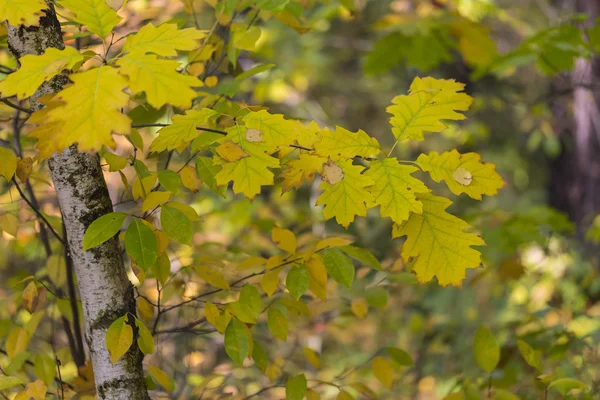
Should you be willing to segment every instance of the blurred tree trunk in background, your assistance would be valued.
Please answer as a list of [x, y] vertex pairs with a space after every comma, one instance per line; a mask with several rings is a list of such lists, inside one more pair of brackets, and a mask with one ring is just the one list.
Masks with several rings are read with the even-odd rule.
[[[578, 235], [582, 236], [592, 220], [593, 216], [600, 213], [600, 114], [598, 90], [595, 86], [600, 74], [597, 58], [592, 60], [578, 59], [571, 77], [571, 84], [573, 88], [573, 95], [568, 105], [562, 104], [554, 108], [563, 147], [561, 155], [551, 163], [550, 198], [551, 205], [567, 213], [572, 220], [577, 223]], [[600, 7], [600, 0], [576, 0], [576, 12], [587, 14], [589, 19], [584, 23], [591, 25], [599, 15]]]

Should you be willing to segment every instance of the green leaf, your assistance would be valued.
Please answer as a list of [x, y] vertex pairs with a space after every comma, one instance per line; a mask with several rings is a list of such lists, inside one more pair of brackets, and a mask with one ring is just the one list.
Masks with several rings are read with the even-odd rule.
[[554, 381], [550, 383], [549, 388], [553, 388], [563, 395], [567, 395], [570, 391], [574, 389], [578, 389], [587, 391], [588, 389], [587, 385], [583, 382], [579, 380], [572, 378], [561, 378]]
[[332, 277], [336, 281], [346, 287], [350, 288], [354, 279], [355, 271], [354, 265], [352, 263], [341, 251], [333, 249], [335, 250], [326, 250], [324, 257], [324, 262], [328, 275]]
[[138, 329], [138, 333], [137, 342], [139, 347], [143, 354], [147, 355], [148, 354], [153, 354], [155, 349], [153, 336], [149, 330], [143, 322], [137, 318], [135, 318], [135, 324]]
[[181, 185], [181, 178], [176, 172], [169, 170], [162, 170], [158, 172], [158, 179], [160, 184], [169, 192], [176, 193], [179, 189]]
[[240, 81], [255, 75], [266, 71], [276, 66], [274, 65], [276, 64], [263, 64], [254, 67], [236, 76], [236, 81]]
[[245, 329], [244, 324], [236, 319], [232, 319], [225, 331], [224, 343], [226, 352], [231, 359], [237, 364], [241, 366], [245, 358], [249, 355], [250, 349], [250, 344], [248, 335]]
[[517, 340], [517, 344], [520, 352], [527, 364], [535, 368], [540, 372], [542, 372], [542, 366], [541, 353], [533, 348], [527, 343], [521, 340]]
[[252, 285], [245, 285], [240, 292], [239, 303], [246, 306], [253, 312], [255, 319], [259, 316], [263, 308], [263, 304], [261, 296], [256, 287]]
[[161, 285], [165, 285], [165, 284], [170, 276], [171, 269], [171, 265], [169, 257], [167, 253], [163, 251], [158, 257], [157, 261], [153, 264], [152, 268], [155, 278], [159, 281]]
[[252, 358], [254, 361], [256, 366], [264, 373], [265, 373], [269, 363], [269, 360], [266, 352], [264, 348], [260, 342], [254, 340], [253, 347]]
[[412, 366], [414, 363], [411, 356], [405, 351], [398, 348], [392, 347], [388, 347], [386, 350], [387, 354], [391, 357], [394, 362], [401, 366]]
[[480, 326], [475, 335], [473, 343], [473, 349], [476, 360], [479, 366], [487, 372], [490, 373], [496, 368], [500, 359], [500, 347], [493, 333], [486, 327], [482, 325]]
[[119, 232], [123, 222], [127, 216], [127, 214], [119, 212], [111, 212], [113, 213], [106, 214], [93, 221], [87, 229], [83, 239], [83, 251], [86, 251], [103, 243], [111, 238]]
[[289, 325], [287, 317], [280, 307], [278, 305], [274, 305], [269, 308], [267, 317], [267, 321], [268, 327], [274, 337], [282, 341], [286, 341], [288, 336], [289, 330]]
[[0, 376], [0, 390], [4, 390], [12, 387], [26, 384], [22, 380], [16, 377], [8, 376]]
[[160, 219], [163, 231], [172, 240], [182, 244], [191, 245], [192, 235], [193, 235], [192, 228], [192, 224], [189, 218], [180, 210], [174, 207], [168, 205], [162, 208]]
[[305, 293], [309, 286], [310, 282], [310, 273], [306, 267], [307, 266], [301, 265], [303, 266], [295, 267], [291, 268], [289, 272], [286, 279], [286, 286], [291, 295], [297, 299], [299, 299]]
[[304, 374], [301, 374], [287, 380], [286, 387], [286, 400], [301, 400], [305, 397], [307, 390], [307, 382], [306, 378]]
[[127, 322], [128, 315], [126, 314], [113, 322], [109, 327], [106, 333], [106, 345], [110, 355], [110, 358], [113, 364], [129, 350], [133, 342], [133, 329]]
[[155, 262], [158, 255], [158, 245], [156, 237], [152, 229], [135, 217], [125, 233], [125, 248], [128, 254], [136, 263], [141, 268], [146, 272]]
[[83, 25], [87, 26], [88, 30], [98, 35], [103, 39], [107, 37], [115, 26], [120, 22], [122, 18], [118, 16], [116, 11], [111, 8], [107, 5], [105, 0], [60, 0], [60, 6], [67, 8], [75, 14], [74, 20]]
[[216, 175], [221, 171], [221, 167], [217, 165], [214, 165], [212, 159], [207, 157], [198, 156], [196, 159], [196, 167], [197, 173], [201, 180], [214, 192], [224, 197], [225, 187], [218, 187], [216, 181]]
[[389, 294], [387, 290], [382, 287], [377, 286], [370, 288], [365, 291], [365, 298], [369, 306], [377, 308], [384, 308], [387, 304], [389, 298]]
[[343, 246], [338, 248], [349, 256], [360, 263], [381, 271], [384, 271], [379, 262], [371, 252], [365, 249], [353, 246]]

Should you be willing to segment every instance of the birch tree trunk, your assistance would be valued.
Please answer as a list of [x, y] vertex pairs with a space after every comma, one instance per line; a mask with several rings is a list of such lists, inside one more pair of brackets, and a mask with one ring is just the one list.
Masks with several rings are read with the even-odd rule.
[[[85, 336], [93, 366], [98, 399], [144, 400], [149, 398], [145, 386], [142, 363], [143, 355], [134, 343], [128, 353], [113, 365], [110, 359], [105, 340], [107, 329], [113, 321], [127, 313], [135, 314], [135, 302], [132, 286], [127, 277], [118, 240], [114, 238], [88, 251], [82, 252], [83, 236], [88, 226], [97, 218], [112, 211], [112, 205], [97, 154], [79, 153], [75, 145], [54, 155], [49, 159], [49, 167], [66, 228], [68, 248], [78, 280], [85, 321]], [[48, 47], [64, 48], [60, 26], [51, 3], [49, 8], [37, 27], [9, 27], [9, 49], [18, 58], [28, 54], [42, 54]], [[36, 99], [43, 95], [58, 92], [68, 81], [67, 75], [60, 75], [40, 87], [32, 99], [31, 105], [34, 110], [43, 107]]]

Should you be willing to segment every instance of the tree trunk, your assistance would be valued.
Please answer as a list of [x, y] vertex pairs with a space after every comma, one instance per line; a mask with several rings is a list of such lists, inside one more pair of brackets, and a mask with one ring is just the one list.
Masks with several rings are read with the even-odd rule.
[[[86, 340], [92, 361], [98, 398], [103, 399], [143, 400], [149, 398], [145, 386], [142, 363], [143, 356], [134, 342], [127, 354], [113, 365], [110, 359], [105, 340], [107, 329], [113, 321], [127, 313], [135, 314], [135, 302], [132, 286], [127, 277], [118, 240], [114, 238], [88, 251], [82, 252], [83, 236], [88, 226], [97, 218], [112, 211], [112, 205], [97, 154], [79, 153], [75, 145], [59, 153], [54, 154], [49, 160], [49, 167], [66, 228], [68, 248], [78, 280], [80, 295], [82, 301], [86, 330]], [[28, 54], [42, 54], [48, 47], [64, 48], [60, 26], [52, 5], [37, 27], [9, 27], [9, 49], [18, 58]], [[31, 106], [34, 110], [43, 107], [36, 99], [43, 95], [58, 92], [68, 81], [66, 75], [60, 75], [40, 87], [32, 99]]]

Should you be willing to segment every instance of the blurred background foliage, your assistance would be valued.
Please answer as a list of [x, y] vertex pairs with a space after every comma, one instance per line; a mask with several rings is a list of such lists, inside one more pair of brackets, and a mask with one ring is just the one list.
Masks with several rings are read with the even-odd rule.
[[[358, 245], [372, 250], [387, 272], [361, 268], [353, 290], [330, 287], [328, 303], [309, 301], [310, 316], [290, 317], [291, 337], [286, 343], [272, 341], [267, 332], [254, 334], [264, 345], [271, 361], [265, 377], [257, 368], [233, 368], [223, 349], [222, 336], [205, 329], [169, 332], [168, 326], [180, 326], [202, 317], [201, 305], [183, 308], [163, 318], [164, 332], [156, 335], [157, 351], [147, 358], [167, 372], [173, 391], [161, 382], [152, 396], [176, 399], [249, 398], [279, 399], [285, 396], [280, 377], [307, 370], [323, 398], [336, 398], [340, 386], [358, 398], [406, 399], [481, 398], [515, 399], [596, 398], [600, 395], [600, 287], [599, 265], [600, 207], [600, 148], [595, 57], [600, 47], [600, 26], [594, 24], [600, 5], [594, 0], [307, 0], [272, 1], [129, 0], [121, 11], [124, 32], [137, 30], [147, 20], [216, 29], [209, 45], [198, 54], [182, 54], [192, 74], [213, 79], [201, 103], [229, 110], [240, 106], [230, 100], [269, 107], [270, 111], [332, 127], [338, 124], [353, 131], [363, 129], [389, 147], [393, 141], [385, 108], [396, 94], [405, 93], [413, 77], [429, 75], [464, 82], [475, 103], [465, 122], [449, 124], [448, 129], [421, 142], [404, 143], [398, 150], [401, 158], [413, 159], [421, 152], [458, 148], [461, 153], [475, 151], [494, 164], [507, 183], [499, 195], [477, 202], [463, 195], [450, 209], [474, 225], [486, 241], [483, 268], [469, 271], [462, 288], [441, 287], [435, 282], [420, 285], [399, 258], [401, 242], [389, 239], [391, 224], [375, 215], [356, 221], [347, 233], [333, 223], [325, 223], [315, 203], [315, 185], [284, 194], [276, 187], [252, 201], [230, 195], [224, 200], [204, 186], [198, 195], [188, 190], [189, 203], [200, 215], [193, 248], [180, 247], [170, 265], [175, 273], [159, 295], [152, 279], [139, 284], [136, 290], [155, 303], [160, 295], [163, 305], [203, 292], [206, 284], [182, 266], [198, 263], [234, 264], [249, 255], [272, 256], [277, 250], [270, 238], [274, 224], [293, 230], [302, 244], [324, 235], [352, 236]], [[5, 372], [27, 364], [51, 366], [59, 356], [63, 381], [80, 379], [62, 326], [73, 322], [74, 314], [68, 303], [64, 260], [58, 255], [46, 261], [34, 213], [19, 205], [19, 197], [3, 183], [0, 193], [2, 239], [0, 243], [0, 365]], [[499, 365], [490, 375], [478, 366], [472, 348], [474, 333], [483, 324], [493, 332], [502, 348]], [[39, 324], [22, 306], [24, 279], [31, 274], [48, 284], [44, 307], [48, 314]], [[34, 168], [31, 177], [43, 211], [60, 232], [60, 217], [47, 174]], [[410, 357], [396, 354], [391, 390], [373, 375], [372, 361], [389, 347], [403, 349]], [[7, 336], [17, 325], [32, 329], [33, 337], [23, 358], [6, 356]], [[237, 28], [244, 29], [252, 20], [260, 35], [252, 55], [228, 46]], [[120, 176], [105, 172], [117, 210], [130, 211], [130, 193], [120, 193]], [[168, 111], [140, 107], [130, 113], [134, 123], [168, 122]], [[558, 377], [580, 380], [588, 390], [572, 390], [547, 385]], [[87, 42], [74, 26], [63, 26], [67, 40]], [[9, 69], [16, 65], [4, 47], [0, 53], [0, 64]], [[590, 155], [578, 153], [583, 128], [593, 133], [584, 144]], [[138, 304], [142, 319], [153, 320], [154, 308]], [[183, 185], [192, 190], [199, 182], [192, 168]], [[0, 104], [0, 119], [12, 119], [15, 110]], [[241, 73], [261, 64], [264, 72], [245, 78]], [[421, 176], [439, 194], [448, 189]], [[191, 154], [183, 152], [172, 163], [182, 165]], [[4, 126], [0, 136], [9, 141], [11, 126]], [[140, 131], [147, 144], [156, 130]], [[226, 302], [229, 295], [215, 296], [214, 302]], [[215, 8], [224, 11], [215, 25]], [[581, 118], [590, 120], [591, 127], [584, 127]], [[149, 159], [148, 165], [165, 161]]]

